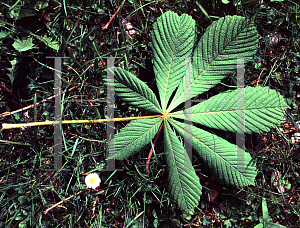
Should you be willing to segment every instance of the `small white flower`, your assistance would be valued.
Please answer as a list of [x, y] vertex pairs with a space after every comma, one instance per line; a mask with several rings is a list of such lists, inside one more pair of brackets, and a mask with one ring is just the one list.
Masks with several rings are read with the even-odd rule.
[[97, 188], [100, 184], [101, 181], [99, 177], [96, 173], [90, 173], [92, 174], [88, 174], [85, 178], [85, 182], [88, 188], [93, 188], [93, 189]]

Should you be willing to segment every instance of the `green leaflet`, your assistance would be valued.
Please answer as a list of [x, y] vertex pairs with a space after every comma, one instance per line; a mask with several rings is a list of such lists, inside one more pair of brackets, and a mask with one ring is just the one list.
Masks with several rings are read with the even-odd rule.
[[[192, 65], [192, 83], [186, 86], [183, 80], [180, 85], [168, 109], [169, 112], [186, 100], [205, 92], [216, 85], [225, 77], [237, 69], [237, 57], [241, 57], [245, 58], [245, 63], [249, 61], [249, 57], [251, 57], [255, 54], [258, 47], [258, 38], [257, 31], [252, 23], [244, 18], [239, 16], [227, 16], [213, 23], [207, 29], [201, 38], [193, 54]], [[192, 97], [186, 97], [185, 94], [190, 91]]]
[[269, 217], [268, 208], [267, 207], [267, 203], [265, 198], [263, 198], [262, 201], [262, 208], [263, 220], [267, 221]]
[[145, 146], [148, 145], [155, 136], [162, 122], [163, 118], [155, 118], [151, 119], [143, 119], [133, 120], [122, 129], [119, 133], [115, 135], [113, 144], [112, 140], [109, 144], [109, 155], [108, 159], [113, 159], [115, 154], [115, 159], [122, 160], [126, 159], [132, 155], [136, 153]]
[[184, 128], [184, 124], [179, 122], [175, 120], [170, 120], [170, 122], [180, 134], [184, 137], [184, 133], [192, 137], [192, 146], [198, 153], [208, 166], [213, 174], [218, 177], [224, 182], [229, 185], [234, 185], [238, 187], [241, 187], [249, 185], [254, 185], [254, 180], [256, 176], [255, 166], [251, 162], [251, 158], [250, 154], [246, 152], [242, 152], [242, 154], [238, 154], [236, 145], [232, 144], [225, 140], [220, 137], [198, 128], [194, 126], [191, 126], [191, 131], [187, 132]]
[[19, 38], [16, 40], [15, 41], [12, 45], [17, 51], [21, 52], [29, 50], [35, 48], [33, 43], [32, 41], [32, 37], [28, 37], [27, 40], [24, 36], [21, 41]]
[[185, 110], [186, 112], [192, 114], [184, 114], [184, 111], [179, 111], [174, 113], [173, 117], [181, 119], [184, 119], [186, 115], [191, 115], [191, 121], [197, 123], [216, 129], [225, 130], [233, 132], [237, 132], [237, 112], [243, 112], [245, 120], [245, 133], [250, 134], [254, 132], [259, 133], [270, 131], [270, 129], [275, 127], [283, 119], [284, 113], [284, 109], [288, 108], [288, 106], [281, 95], [275, 90], [270, 89], [267, 87], [262, 87], [245, 87], [245, 98], [241, 101], [244, 107], [241, 107], [241, 109], [237, 110], [237, 90], [230, 90], [216, 95], [205, 101]]
[[57, 41], [51, 41], [51, 38], [46, 36], [45, 34], [45, 36], [41, 38], [37, 37], [39, 39], [45, 43], [45, 45], [46, 45], [51, 48], [57, 51], [59, 51], [60, 46]]
[[202, 188], [200, 184], [199, 179], [196, 174], [191, 162], [183, 146], [174, 133], [171, 128], [168, 122], [166, 120], [164, 127], [164, 134], [165, 146], [164, 148], [166, 155], [165, 155], [167, 167], [167, 173], [168, 189], [172, 198], [177, 200], [178, 204], [181, 209], [193, 214], [194, 207], [198, 205], [202, 192]]
[[114, 88], [117, 96], [123, 100], [136, 107], [142, 110], [152, 113], [162, 113], [160, 106], [156, 97], [152, 90], [142, 81], [133, 75], [129, 72], [119, 67], [116, 68], [114, 68], [115, 73], [114, 76]]
[[[116, 95], [130, 104], [143, 110], [163, 115], [153, 119], [138, 119], [131, 122], [115, 136], [115, 148], [110, 141], [110, 158], [113, 158], [113, 153], [115, 149], [117, 159], [125, 159], [137, 152], [154, 138], [161, 124], [164, 124], [164, 145], [165, 161], [167, 168], [168, 191], [179, 207], [188, 213], [192, 213], [199, 201], [202, 190], [199, 180], [184, 147], [175, 134], [175, 129], [182, 136], [190, 139], [192, 147], [207, 164], [211, 172], [225, 183], [239, 187], [255, 184], [256, 169], [249, 153], [223, 139], [222, 138], [191, 125], [186, 125], [172, 118], [186, 119], [212, 128], [241, 133], [244, 129], [246, 133], [268, 131], [282, 120], [287, 105], [282, 96], [275, 91], [265, 87], [247, 87], [238, 91], [241, 96], [237, 98], [237, 90], [225, 92], [212, 97], [207, 101], [198, 104], [186, 110], [173, 113], [171, 111], [183, 102], [208, 90], [220, 82], [223, 78], [236, 71], [237, 63], [237, 57], [246, 57], [245, 62], [249, 61], [258, 48], [258, 37], [256, 29], [250, 21], [240, 16], [227, 16], [216, 21], [209, 26], [199, 42], [195, 44], [195, 21], [189, 16], [184, 14], [180, 16], [172, 12], [167, 12], [157, 19], [153, 26], [152, 40], [154, 70], [161, 103], [161, 108], [154, 94], [143, 82], [125, 70], [115, 67], [115, 87]], [[173, 91], [175, 96], [168, 106]], [[244, 125], [240, 119], [245, 120], [245, 130]]]
[[191, 16], [184, 14], [179, 17], [176, 13], [169, 11], [158, 18], [156, 23], [153, 24], [152, 43], [152, 47], [154, 59], [153, 64], [154, 70], [156, 77], [156, 82], [159, 89], [159, 93], [163, 110], [166, 110], [167, 103], [173, 91], [176, 89], [185, 73], [185, 57], [191, 56], [193, 47], [195, 40], [195, 22]]

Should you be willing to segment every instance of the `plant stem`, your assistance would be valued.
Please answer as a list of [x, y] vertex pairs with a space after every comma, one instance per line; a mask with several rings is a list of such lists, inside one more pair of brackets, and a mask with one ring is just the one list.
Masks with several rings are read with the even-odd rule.
[[[34, 107], [34, 104], [30, 105], [21, 109], [16, 110], [12, 112], [7, 112], [0, 114], [0, 118], [2, 118], [6, 116], [7, 116], [23, 111]], [[41, 101], [36, 103], [36, 105], [38, 105], [49, 100], [54, 98], [58, 96], [60, 94], [56, 94], [58, 95], [51, 96]], [[70, 89], [68, 89], [68, 92], [74, 89], [79, 87], [82, 84], [78, 84], [78, 85], [73, 87]], [[1, 85], [4, 89], [3, 84], [0, 83], [0, 87]], [[64, 92], [61, 92], [61, 94], [64, 94]], [[8, 91], [8, 92], [12, 93], [9, 91]]]
[[123, 4], [124, 4], [125, 0], [123, 0], [123, 1], [117, 10], [114, 14], [110, 19], [108, 22], [102, 29], [103, 30], [107, 29], [112, 20], [118, 12]]
[[149, 170], [149, 165], [150, 161], [153, 151], [153, 149], [155, 145], [162, 130], [163, 122], [162, 123], [160, 127], [154, 140], [153, 145], [148, 155], [148, 157], [146, 163], [145, 169], [145, 173], [148, 174]]
[[[130, 117], [126, 117], [109, 119], [105, 119], [85, 120], [64, 120], [60, 122], [63, 124], [69, 124], [88, 123], [101, 123], [109, 121], [116, 121], [114, 122], [121, 121], [127, 121], [139, 119], [149, 119], [158, 117], [162, 117], [164, 115], [154, 115], [152, 116], [144, 116]], [[39, 122], [23, 123], [16, 124], [4, 123], [2, 125], [2, 130], [7, 129], [18, 128], [25, 127], [36, 126], [51, 125], [59, 123], [59, 121], [47, 121], [43, 122]]]
[[56, 207], [62, 203], [72, 198], [73, 197], [78, 195], [87, 189], [88, 188], [81, 190], [75, 194], [61, 201], [47, 209], [42, 213], [46, 215], [51, 209], [52, 209]]

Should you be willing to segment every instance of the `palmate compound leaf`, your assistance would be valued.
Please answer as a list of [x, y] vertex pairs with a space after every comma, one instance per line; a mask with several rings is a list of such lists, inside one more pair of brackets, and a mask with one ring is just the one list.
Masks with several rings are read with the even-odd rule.
[[146, 111], [150, 113], [161, 113], [161, 108], [157, 99], [155, 95], [151, 89], [142, 81], [129, 72], [117, 66], [114, 70], [114, 89], [117, 96], [128, 103], [142, 110]]
[[153, 57], [154, 55], [153, 66], [156, 77], [156, 81], [159, 92], [162, 107], [165, 111], [169, 99], [173, 91], [176, 89], [185, 73], [185, 57], [191, 56], [193, 47], [195, 42], [196, 33], [195, 32], [195, 22], [190, 15], [183, 14], [180, 16], [173, 12], [169, 11], [160, 16], [157, 20], [157, 22], [153, 24], [152, 43]]
[[[172, 56], [183, 57], [189, 57], [190, 49], [194, 45], [190, 41], [194, 39], [192, 28], [195, 22], [188, 16], [183, 15], [180, 17], [173, 13], [167, 12], [162, 15], [154, 26], [153, 34], [154, 68], [162, 106], [163, 116], [155, 119], [136, 120], [131, 122], [115, 136], [115, 147], [109, 151], [112, 158], [112, 151], [116, 150], [116, 159], [126, 159], [151, 141], [164, 118], [165, 149], [169, 188], [170, 195], [177, 203], [181, 209], [192, 212], [198, 201], [201, 194], [201, 186], [193, 170], [187, 172], [186, 169], [192, 169], [191, 162], [184, 151], [183, 147], [170, 127], [169, 122], [181, 134], [189, 135], [192, 139], [192, 146], [207, 163], [214, 174], [226, 183], [240, 187], [253, 184], [256, 173], [255, 165], [250, 162], [251, 156], [247, 153], [240, 153], [241, 149], [221, 138], [191, 125], [191, 132], [185, 130], [183, 124], [171, 118], [182, 115], [183, 112], [169, 113], [181, 103], [213, 87], [229, 74], [236, 71], [237, 57], [246, 57], [245, 62], [255, 53], [258, 45], [257, 31], [249, 20], [238, 16], [228, 16], [213, 23], [207, 30], [197, 45], [193, 56], [198, 58], [192, 58], [191, 84], [186, 81], [190, 81], [184, 78], [186, 72], [190, 72], [184, 61], [173, 64], [176, 59]], [[149, 106], [151, 111], [161, 113], [153, 94], [146, 89], [139, 86], [140, 81], [136, 81], [136, 77], [123, 70], [115, 71], [117, 88], [115, 89], [117, 95], [136, 107], [146, 110]], [[263, 124], [262, 131], [269, 130], [268, 124], [272, 125], [282, 117], [277, 108], [262, 111], [271, 118], [275, 118], [275, 121], [271, 120]], [[255, 132], [254, 127], [256, 123], [262, 124], [257, 120], [261, 115], [260, 110], [250, 115], [248, 128]], [[178, 84], [179, 86], [167, 111], [165, 108], [172, 93]], [[208, 122], [208, 126], [213, 127], [213, 121], [220, 120], [206, 118], [204, 122]], [[255, 103], [255, 96], [248, 101], [251, 107], [261, 104]], [[224, 116], [233, 122], [233, 118], [230, 114]], [[250, 120], [254, 115], [257, 122], [253, 124]], [[190, 34], [193, 38], [189, 40], [186, 34]], [[225, 95], [221, 94], [218, 98], [223, 99]], [[181, 37], [185, 37], [186, 41], [182, 42]], [[178, 30], [179, 26], [186, 30]], [[200, 120], [191, 116], [192, 120]], [[139, 98], [146, 102], [139, 102]], [[276, 118], [276, 113], [281, 116]], [[227, 113], [233, 113], [230, 109]], [[232, 129], [236, 129], [227, 123]], [[190, 22], [192, 26], [187, 26]]]
[[236, 145], [232, 144], [225, 140], [220, 137], [198, 128], [194, 126], [191, 126], [189, 132], [184, 128], [185, 124], [173, 119], [168, 120], [176, 130], [184, 137], [184, 135], [190, 137], [192, 142], [192, 146], [208, 166], [211, 172], [222, 181], [229, 185], [233, 185], [237, 187], [241, 187], [249, 185], [254, 185], [254, 181], [256, 176], [256, 169], [253, 161], [252, 163], [250, 154], [244, 151], [238, 150]]
[[119, 133], [115, 135], [114, 140], [109, 142], [109, 150], [108, 148], [109, 154], [108, 159], [113, 159], [122, 160], [126, 159], [136, 153], [145, 146], [148, 145], [155, 136], [162, 122], [163, 118], [153, 118], [151, 119], [140, 119], [134, 120], [129, 123], [123, 128], [121, 129]]
[[179, 208], [189, 213], [193, 214], [194, 208], [198, 205], [202, 192], [202, 188], [198, 176], [197, 176], [190, 160], [183, 146], [169, 125], [168, 121], [165, 121], [164, 126], [164, 150], [166, 154], [165, 159], [167, 166], [167, 174], [168, 190], [171, 197], [177, 201]]
[[[172, 113], [173, 118], [185, 119], [187, 115], [191, 115], [191, 121], [197, 123], [213, 128], [237, 133], [237, 115], [241, 118], [242, 125], [245, 129], [239, 129], [250, 135], [252, 132], [261, 133], [270, 131], [270, 129], [275, 127], [283, 119], [284, 111], [288, 106], [282, 96], [275, 90], [259, 86], [257, 87], [246, 87], [242, 93], [244, 96], [237, 98], [238, 90], [230, 90], [216, 95], [186, 110], [184, 115], [184, 111], [180, 111]], [[237, 106], [237, 101], [239, 101], [241, 106], [238, 110]]]
[[[206, 30], [199, 42], [193, 54], [192, 63], [191, 83], [187, 84], [182, 80], [170, 105], [167, 110], [167, 113], [171, 111], [181, 103], [204, 92], [205, 92], [216, 85], [224, 78], [235, 71], [237, 67], [237, 57], [241, 57], [244, 58], [245, 63], [249, 61], [252, 56], [256, 53], [258, 46], [258, 34], [256, 29], [251, 21], [239, 16], [226, 16], [225, 18], [221, 18], [217, 21], [213, 22]], [[186, 97], [186, 95], [189, 90], [190, 95]]]

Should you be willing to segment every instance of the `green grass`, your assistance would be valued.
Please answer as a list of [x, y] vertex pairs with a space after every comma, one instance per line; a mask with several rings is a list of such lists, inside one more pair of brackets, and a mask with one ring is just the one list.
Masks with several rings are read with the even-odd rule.
[[[261, 84], [276, 89], [284, 95], [291, 108], [289, 115], [278, 128], [263, 134], [246, 135], [246, 147], [258, 164], [259, 173], [256, 179], [256, 185], [241, 189], [236, 189], [223, 185], [209, 173], [198, 157], [193, 156], [194, 167], [203, 171], [197, 173], [204, 188], [202, 197], [194, 216], [183, 215], [169, 198], [165, 184], [162, 139], [158, 140], [150, 164], [149, 173], [145, 174], [146, 159], [152, 146], [145, 148], [140, 153], [126, 161], [116, 161], [116, 167], [124, 171], [98, 171], [105, 165], [107, 124], [77, 124], [63, 125], [63, 169], [56, 172], [46, 171], [53, 167], [54, 126], [48, 126], [3, 130], [0, 135], [0, 227], [255, 227], [262, 215], [262, 198], [266, 199], [269, 214], [273, 222], [289, 227], [300, 227], [299, 178], [300, 164], [299, 149], [300, 141], [293, 143], [299, 130], [300, 78], [299, 66], [300, 58], [300, 6], [294, 1], [274, 2], [264, 1], [265, 5], [260, 6], [255, 0], [244, 1], [239, 5], [225, 5], [220, 1], [169, 1], [126, 1], [106, 30], [102, 30], [123, 1], [50, 1], [47, 6], [34, 1], [18, 2], [12, 10], [8, 9], [17, 1], [1, 2], [0, 70], [0, 113], [11, 112], [34, 104], [54, 95], [54, 82], [53, 75], [54, 61], [46, 56], [68, 56], [63, 65], [62, 84], [63, 120], [105, 119], [106, 102], [69, 102], [73, 99], [85, 100], [106, 99], [106, 90], [102, 78], [107, 62], [105, 57], [116, 57], [115, 66], [123, 67], [145, 81], [153, 91], [157, 92], [151, 60], [151, 38], [152, 24], [161, 13], [170, 10], [191, 15], [199, 26], [205, 28], [218, 17], [236, 14], [252, 18], [258, 28], [260, 39], [260, 47], [252, 64], [248, 64], [245, 69], [245, 85]], [[54, 120], [54, 98], [28, 109], [0, 117], [1, 123], [17, 123]], [[44, 211], [56, 203], [85, 189], [84, 178], [88, 172], [97, 172], [102, 180], [99, 191], [87, 190], [52, 209], [44, 216]], [[136, 116], [146, 114], [127, 105], [116, 98], [115, 117]], [[33, 43], [36, 48], [19, 53], [12, 45], [16, 39], [33, 37]], [[198, 98], [205, 98], [226, 89], [226, 85], [234, 86], [234, 80], [227, 78], [217, 87], [218, 91], [211, 91]], [[277, 44], [271, 47], [267, 35], [276, 32], [281, 36]], [[131, 23], [134, 34], [128, 36], [122, 25], [125, 19]], [[234, 135], [216, 132], [233, 143]], [[116, 132], [125, 126], [127, 122], [115, 122]], [[50, 46], [56, 43], [60, 45], [58, 53]], [[44, 43], [42, 38], [46, 35], [52, 41]], [[199, 29], [198, 33], [200, 38], [204, 30]], [[17, 59], [15, 67], [10, 62]], [[214, 193], [218, 193], [216, 198], [212, 197]]]

